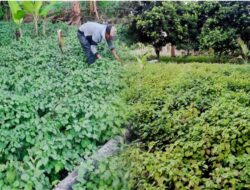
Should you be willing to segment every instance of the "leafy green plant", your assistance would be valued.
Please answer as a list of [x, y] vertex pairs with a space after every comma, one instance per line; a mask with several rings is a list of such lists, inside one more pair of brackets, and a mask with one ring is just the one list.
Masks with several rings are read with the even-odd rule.
[[246, 63], [248, 60], [248, 58], [250, 54], [250, 52], [247, 46], [241, 38], [237, 38], [237, 42], [240, 46], [243, 58], [245, 61]]
[[4, 16], [4, 12], [2, 7], [0, 7], [0, 21]]
[[43, 2], [41, 1], [24, 1], [20, 3], [23, 8], [27, 14], [28, 13], [31, 14], [33, 17], [34, 23], [35, 35], [38, 36], [38, 24], [39, 16], [39, 12], [42, 6]]
[[[248, 2], [202, 2], [200, 9], [200, 24], [204, 23], [199, 37], [200, 41], [200, 48], [206, 50], [210, 48], [214, 49], [216, 54], [221, 55], [225, 55], [233, 57], [239, 55], [240, 48], [236, 41], [239, 36], [249, 47], [248, 40], [249, 42], [249, 29], [250, 19], [248, 15]], [[231, 21], [234, 20], [234, 22]]]
[[[108, 159], [103, 160], [99, 162], [98, 167], [95, 166], [94, 163], [90, 162], [86, 163], [81, 163], [79, 169], [77, 182], [73, 187], [74, 190], [79, 190], [86, 189], [91, 190], [98, 189], [127, 190], [132, 189], [130, 188], [128, 183], [129, 179], [129, 170], [127, 170], [128, 166], [128, 163], [124, 163], [122, 159], [121, 160], [122, 155], [120, 154], [121, 155], [116, 155]], [[88, 175], [85, 174], [87, 173]]]
[[197, 56], [186, 56], [168, 57], [162, 56], [160, 59], [161, 62], [168, 63], [200, 63], [228, 63], [229, 61], [229, 59], [225, 57], [209, 56], [204, 56], [201, 55]]
[[179, 24], [179, 19], [176, 13], [175, 4], [171, 2], [143, 2], [143, 7], [140, 12], [136, 12], [136, 14], [131, 16], [131, 21], [129, 25], [129, 30], [132, 36], [136, 35], [134, 40], [137, 42], [147, 43], [153, 46], [158, 59], [159, 59], [161, 49], [168, 43], [174, 43], [175, 39], [177, 35], [177, 27]]
[[51, 11], [55, 11], [59, 10], [62, 6], [62, 3], [61, 2], [57, 2], [52, 1], [52, 2], [45, 3], [47, 2], [45, 2], [43, 6], [41, 8], [39, 12], [39, 14], [43, 19], [43, 32], [42, 32], [45, 37], [46, 34], [46, 24], [47, 20], [46, 19], [48, 18], [46, 18], [49, 12]]
[[136, 57], [137, 61], [141, 68], [141, 70], [142, 68], [143, 70], [146, 65], [148, 61], [147, 60], [148, 56], [147, 52], [146, 54], [142, 55], [141, 59], [140, 57]]
[[[0, 75], [0, 158], [0, 189], [12, 190], [27, 189], [50, 189], [78, 165], [84, 158], [89, 156], [101, 145], [114, 136], [121, 132], [121, 126], [126, 118], [126, 106], [120, 94], [126, 85], [122, 82], [123, 70], [119, 63], [105, 58], [90, 66], [86, 64], [80, 45], [75, 36], [75, 28], [62, 24], [49, 24], [47, 30], [47, 38], [32, 38], [28, 35], [21, 39], [0, 47], [0, 54], [6, 55], [0, 61], [1, 68]], [[61, 56], [60, 52], [57, 46], [55, 32], [61, 27], [65, 32], [65, 56]], [[31, 25], [24, 25], [24, 30], [30, 31]]]
[[19, 5], [19, 3], [15, 1], [8, 1], [9, 6], [11, 11], [12, 17], [13, 20], [18, 27], [19, 29], [20, 37], [22, 37], [22, 33], [21, 24], [23, 20], [23, 18], [25, 14], [24, 12]]
[[127, 102], [131, 107], [131, 116], [128, 124], [138, 136], [138, 140], [129, 147], [123, 154], [124, 163], [129, 163], [128, 170], [130, 171], [129, 186], [133, 189], [230, 189], [228, 188], [236, 189], [249, 188], [250, 173], [249, 160], [249, 125], [250, 119], [249, 114], [249, 72], [250, 68], [247, 64], [243, 66], [229, 65], [195, 64], [178, 65], [172, 64], [163, 65], [163, 64], [153, 65], [149, 64], [142, 73], [136, 66], [127, 67], [129, 74], [127, 81], [128, 83]]

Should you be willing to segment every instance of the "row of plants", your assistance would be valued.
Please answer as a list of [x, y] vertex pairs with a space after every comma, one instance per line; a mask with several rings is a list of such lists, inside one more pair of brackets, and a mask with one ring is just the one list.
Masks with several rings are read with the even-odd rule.
[[129, 90], [127, 102], [132, 106], [133, 113], [129, 125], [138, 134], [139, 142], [134, 144], [127, 152], [128, 163], [130, 161], [130, 174], [132, 186], [136, 189], [233, 189], [248, 189], [250, 184], [250, 167], [249, 163], [250, 145], [250, 126], [249, 107], [250, 103], [249, 99], [250, 91], [249, 73], [250, 67], [246, 66], [220, 65], [202, 65], [198, 64], [182, 65], [173, 65], [175, 64], [164, 65], [148, 65], [143, 72], [134, 71], [138, 74], [132, 73], [129, 79]]
[[[4, 47], [9, 45], [12, 43], [16, 43], [17, 39], [18, 41], [16, 34], [16, 24], [12, 22], [0, 21], [0, 26], [1, 24], [0, 31], [0, 48], [2, 45], [3, 49]], [[53, 36], [56, 36], [56, 31], [55, 29], [59, 30], [60, 28], [62, 31], [64, 36], [68, 36], [70, 34], [69, 31], [69, 27], [63, 23], [58, 23], [55, 25], [50, 22], [47, 23], [46, 34], [48, 36], [42, 36], [42, 29], [43, 27], [41, 22], [39, 22], [38, 25], [38, 31], [39, 39], [40, 39], [48, 37], [49, 40], [53, 34]], [[36, 37], [34, 35], [33, 32], [34, 28], [33, 24], [29, 23], [30, 24], [25, 23], [22, 27], [22, 34], [24, 38], [32, 39]]]
[[130, 106], [129, 110], [130, 114], [128, 125], [135, 133], [135, 140], [131, 145], [123, 147], [122, 152], [114, 157], [103, 162], [98, 169], [90, 168], [92, 173], [86, 181], [81, 179], [74, 189], [104, 189], [123, 190], [134, 189], [143, 190], [186, 189], [250, 189], [250, 123], [249, 110], [250, 102], [249, 97], [250, 93], [249, 66], [229, 65], [199, 64], [178, 65], [174, 64], [150, 64], [141, 69], [136, 65], [127, 66], [128, 75], [127, 79], [128, 89], [125, 94], [127, 102]]
[[198, 56], [185, 56], [169, 57], [161, 56], [160, 59], [161, 62], [170, 63], [227, 63], [230, 61], [226, 58], [211, 56], [204, 56], [200, 55]]
[[191, 56], [182, 56], [172, 57], [162, 56], [160, 57], [160, 61], [166, 63], [223, 63], [238, 64], [242, 64], [249, 63], [249, 61], [245, 61], [240, 57], [228, 58], [230, 57], [224, 56], [219, 56], [221, 57], [210, 55], [201, 55], [193, 56], [189, 55]]
[[[121, 133], [121, 125], [126, 117], [126, 105], [119, 95], [126, 85], [122, 82], [123, 70], [119, 63], [105, 57], [92, 65], [87, 65], [80, 45], [76, 36], [76, 28], [60, 24], [50, 24], [48, 30], [48, 36], [35, 38], [28, 35], [21, 39], [8, 44], [8, 36], [0, 41], [5, 46], [0, 46], [0, 64], [1, 68], [0, 75], [0, 189], [9, 190], [21, 189], [30, 190], [34, 189], [39, 190], [50, 189], [91, 154], [101, 145], [114, 136]], [[56, 30], [64, 28], [64, 54], [60, 53], [57, 43]], [[24, 31], [28, 32], [31, 25], [23, 25]], [[6, 26], [5, 30], [12, 30]]]

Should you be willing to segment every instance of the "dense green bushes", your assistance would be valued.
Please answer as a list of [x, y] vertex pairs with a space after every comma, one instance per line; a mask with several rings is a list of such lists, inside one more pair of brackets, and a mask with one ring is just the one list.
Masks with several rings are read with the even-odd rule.
[[[125, 85], [122, 81], [124, 71], [117, 62], [107, 59], [103, 59], [90, 66], [86, 65], [81, 48], [76, 38], [76, 29], [61, 25], [52, 25], [48, 29], [48, 38], [34, 38], [29, 32], [30, 25], [24, 27], [24, 38], [19, 41], [13, 40], [11, 36], [0, 40], [0, 85], [0, 189], [49, 189], [102, 144], [115, 135], [121, 132], [120, 126], [129, 115], [128, 125], [134, 130], [138, 139], [129, 148], [125, 148], [122, 154], [104, 161], [96, 170], [90, 162], [80, 166], [86, 169], [79, 172], [79, 183], [75, 185], [73, 189], [111, 189], [116, 190], [143, 189], [248, 189], [250, 182], [250, 139], [249, 94], [250, 96], [249, 66], [198, 64], [179, 65], [171, 64], [147, 64], [143, 70], [135, 65], [126, 65], [127, 71], [127, 91], [122, 91]], [[60, 28], [64, 28], [65, 36], [65, 55], [61, 54], [57, 45], [56, 32]], [[87, 181], [81, 177], [86, 170], [92, 172]], [[120, 92], [124, 92], [129, 109], [124, 103]], [[105, 57], [107, 57], [104, 46], [101, 46]]]
[[74, 189], [106, 189], [119, 190], [138, 189], [142, 190], [171, 189], [248, 189], [250, 180], [250, 164], [250, 126], [249, 107], [250, 103], [249, 96], [250, 90], [249, 73], [250, 67], [246, 66], [203, 64], [175, 65], [175, 64], [146, 65], [144, 71], [133, 65], [127, 65], [128, 73], [127, 82], [129, 87], [126, 95], [127, 101], [130, 106], [130, 119], [128, 124], [136, 134], [138, 139], [117, 156], [103, 162], [99, 168], [94, 169], [86, 165], [91, 174], [88, 179], [82, 180], [76, 185]]
[[142, 71], [138, 71], [135, 67], [130, 69], [128, 101], [133, 110], [133, 115], [130, 121], [130, 126], [139, 135], [140, 142], [136, 143], [126, 151], [126, 162], [130, 163], [130, 185], [135, 189], [248, 189], [250, 182], [250, 155], [250, 125], [249, 108], [250, 102], [249, 98], [250, 88], [249, 74], [250, 66], [216, 65], [202, 65], [198, 64], [182, 65], [176, 65], [172, 64], [164, 65], [158, 65], [149, 65]]
[[221, 58], [213, 56], [189, 56], [173, 57], [163, 57], [163, 55], [160, 59], [160, 61], [168, 63], [199, 63], [225, 63], [229, 62], [229, 60], [225, 58]]
[[128, 23], [128, 28], [126, 33], [133, 37], [134, 42], [141, 42], [147, 44], [151, 44], [154, 48], [158, 58], [163, 46], [165, 46], [168, 42], [174, 45], [179, 49], [183, 49], [188, 51], [193, 50], [214, 50], [215, 55], [221, 56], [236, 57], [241, 56], [243, 60], [248, 61], [249, 55], [243, 51], [237, 39], [240, 37], [245, 46], [249, 48], [250, 44], [249, 35], [250, 27], [249, 6], [249, 2], [200, 2], [163, 2], [148, 1], [135, 4], [133, 12]]
[[15, 35], [15, 26], [13, 22], [12, 24], [5, 22], [0, 22], [0, 48], [1, 46], [5, 46], [9, 44], [10, 44]]
[[201, 55], [197, 56], [186, 56], [168, 57], [162, 56], [160, 59], [161, 62], [170, 63], [226, 63], [235, 64], [239, 64], [250, 63], [245, 61], [241, 57], [231, 58], [231, 59], [227, 57], [223, 56], [217, 57], [219, 56], [204, 56]]
[[[84, 61], [82, 50], [76, 37], [76, 29], [58, 25], [52, 25], [48, 30], [49, 37], [43, 38], [33, 38], [24, 32], [24, 37], [19, 41], [11, 40], [10, 46], [1, 40], [0, 54], [1, 55], [0, 64], [1, 68], [0, 75], [0, 189], [10, 190], [19, 189], [49, 189], [62, 178], [100, 145], [120, 132], [120, 126], [126, 116], [124, 104], [119, 95], [125, 84], [121, 83], [122, 71], [118, 63], [109, 59], [100, 60], [93, 65], [88, 66]], [[65, 27], [65, 55], [61, 54], [57, 45], [56, 30]]]
[[[9, 45], [14, 42], [16, 41], [16, 36], [15, 34], [17, 29], [18, 29], [14, 22], [8, 22], [0, 21], [0, 47]], [[61, 29], [66, 37], [69, 33], [69, 27], [66, 25], [62, 23], [59, 23], [55, 25], [49, 22], [47, 24], [46, 35], [50, 37], [53, 36], [54, 36], [54, 40], [56, 35], [56, 30]], [[35, 38], [35, 36], [33, 30], [34, 27], [32, 23], [28, 24], [24, 24], [22, 27], [23, 35], [24, 38]], [[42, 27], [41, 23], [38, 24], [39, 30], [39, 35], [42, 36]], [[43, 39], [47, 37], [45, 37], [40, 37], [40, 39]], [[73, 31], [73, 26], [71, 29], [72, 33]], [[71, 33], [72, 34], [74, 35], [75, 34]]]

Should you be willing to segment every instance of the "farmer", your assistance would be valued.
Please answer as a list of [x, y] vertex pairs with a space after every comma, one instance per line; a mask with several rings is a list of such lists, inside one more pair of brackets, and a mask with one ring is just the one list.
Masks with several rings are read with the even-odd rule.
[[118, 62], [120, 59], [115, 50], [114, 46], [112, 42], [114, 39], [116, 35], [116, 30], [114, 26], [101, 24], [94, 22], [87, 22], [79, 27], [77, 35], [83, 49], [87, 58], [88, 65], [94, 63], [96, 59], [100, 59], [101, 57], [99, 53], [97, 51], [97, 44], [105, 40], [106, 40], [107, 43], [111, 52]]

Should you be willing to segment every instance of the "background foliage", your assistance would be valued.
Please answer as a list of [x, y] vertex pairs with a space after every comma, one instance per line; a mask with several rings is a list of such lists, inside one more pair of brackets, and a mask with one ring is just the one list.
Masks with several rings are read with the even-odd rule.
[[[240, 46], [237, 42], [237, 38], [241, 37], [249, 49], [249, 27], [250, 23], [249, 10], [250, 5], [249, 2], [143, 2], [134, 6], [133, 15], [129, 18], [131, 19], [128, 25], [128, 35], [134, 36], [133, 41], [138, 42], [147, 43], [153, 45], [156, 50], [160, 51], [162, 47], [169, 43], [176, 45], [178, 49], [183, 49], [188, 51], [193, 50], [204, 50], [213, 49], [216, 55], [238, 56], [242, 54]], [[159, 52], [155, 51], [157, 55]]]

